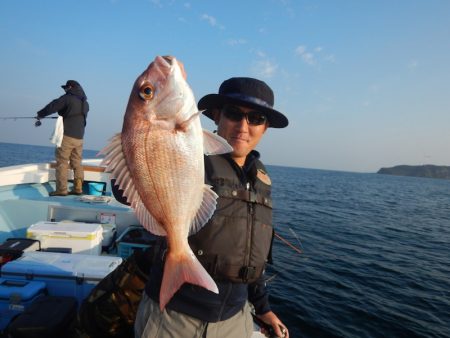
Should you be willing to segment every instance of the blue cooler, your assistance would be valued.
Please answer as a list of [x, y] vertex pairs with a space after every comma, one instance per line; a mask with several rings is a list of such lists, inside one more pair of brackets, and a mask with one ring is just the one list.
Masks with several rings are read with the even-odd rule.
[[46, 283], [41, 281], [14, 280], [10, 279], [0, 278], [0, 331], [5, 329], [5, 328], [13, 318], [22, 313], [32, 302], [45, 294], [46, 290]]
[[77, 300], [73, 297], [44, 296], [38, 299], [31, 304], [27, 309], [11, 322], [7, 329], [8, 333], [8, 337], [15, 338], [47, 338], [74, 337], [74, 326], [77, 316]]
[[122, 258], [109, 256], [97, 256], [85, 254], [73, 254], [35, 251], [37, 252], [25, 252], [22, 257], [7, 263], [3, 266], [0, 272], [2, 277], [10, 279], [21, 280], [29, 280], [45, 282], [49, 296], [64, 296], [75, 297], [80, 305], [90, 292], [102, 279], [116, 268], [122, 262]]

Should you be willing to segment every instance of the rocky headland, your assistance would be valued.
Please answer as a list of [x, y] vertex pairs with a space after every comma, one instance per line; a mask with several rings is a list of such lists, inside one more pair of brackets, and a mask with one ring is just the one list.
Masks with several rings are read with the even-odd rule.
[[403, 176], [425, 177], [429, 178], [450, 179], [450, 166], [428, 165], [399, 165], [393, 167], [383, 168], [379, 169], [378, 174], [396, 175]]

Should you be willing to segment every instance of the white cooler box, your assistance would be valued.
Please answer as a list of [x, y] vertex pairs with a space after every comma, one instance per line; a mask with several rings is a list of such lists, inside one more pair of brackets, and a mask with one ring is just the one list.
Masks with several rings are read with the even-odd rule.
[[74, 254], [34, 251], [36, 252], [25, 252], [21, 257], [2, 266], [0, 273], [1, 277], [15, 280], [42, 281], [46, 283], [47, 289], [50, 296], [71, 296], [78, 298], [78, 305], [81, 305], [82, 300], [86, 298], [94, 287], [105, 277], [119, 266], [123, 260], [119, 257], [109, 256], [99, 256], [80, 254]]
[[71, 249], [71, 253], [82, 254], [100, 255], [102, 248], [103, 229], [101, 224], [95, 223], [69, 222], [68, 221], [56, 222], [42, 221], [31, 225], [27, 230], [27, 237], [30, 238], [39, 240], [41, 244], [41, 249], [45, 250], [55, 248], [62, 248]]

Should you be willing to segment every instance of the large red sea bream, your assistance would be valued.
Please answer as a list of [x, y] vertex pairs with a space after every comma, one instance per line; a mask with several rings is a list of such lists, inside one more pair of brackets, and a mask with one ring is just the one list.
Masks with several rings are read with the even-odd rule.
[[130, 203], [142, 225], [155, 235], [166, 236], [168, 246], [160, 295], [160, 308], [163, 309], [176, 291], [186, 282], [201, 286], [213, 292], [218, 293], [217, 285], [196, 258], [189, 246], [187, 239], [188, 235], [197, 232], [211, 217], [215, 209], [217, 195], [204, 182], [204, 154], [229, 153], [232, 149], [225, 140], [210, 132], [202, 130], [199, 113], [194, 96], [187, 82], [183, 66], [173, 57], [157, 57], [137, 79], [132, 89], [124, 118], [122, 132], [111, 139], [110, 144], [101, 151], [105, 156], [104, 163]]

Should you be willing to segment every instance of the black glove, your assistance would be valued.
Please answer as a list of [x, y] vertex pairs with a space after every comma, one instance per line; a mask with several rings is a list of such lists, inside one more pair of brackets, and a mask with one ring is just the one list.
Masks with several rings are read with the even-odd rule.
[[35, 127], [37, 127], [41, 126], [42, 122], [41, 124], [40, 117], [38, 115], [34, 118], [38, 121], [35, 122]]

